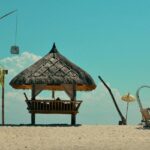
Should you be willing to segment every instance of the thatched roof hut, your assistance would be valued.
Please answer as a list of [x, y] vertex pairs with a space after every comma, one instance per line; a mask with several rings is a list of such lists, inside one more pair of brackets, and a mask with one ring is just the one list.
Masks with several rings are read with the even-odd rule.
[[75, 83], [76, 85], [76, 90], [87, 91], [92, 90], [96, 88], [94, 81], [90, 75], [85, 71], [70, 61], [62, 55], [59, 52], [54, 44], [50, 52], [42, 58], [32, 65], [20, 73], [11, 80], [10, 84], [13, 88], [18, 89], [32, 89], [32, 85], [34, 84], [39, 85], [43, 85], [42, 89], [45, 90], [64, 90], [64, 84], [71, 84]]
[[[11, 80], [10, 84], [13, 88], [20, 89], [31, 89], [32, 93], [31, 94], [31, 100], [28, 100], [27, 96], [25, 95], [28, 108], [27, 108], [31, 114], [31, 123], [35, 125], [35, 113], [56, 114], [71, 114], [71, 124], [74, 125], [76, 124], [76, 115], [80, 106], [82, 102], [81, 100], [76, 100], [76, 91], [80, 90], [81, 91], [88, 91], [92, 90], [96, 88], [94, 81], [90, 75], [79, 67], [74, 64], [71, 62], [66, 58], [59, 53], [55, 45], [56, 44], [54, 44], [50, 52], [42, 58], [32, 65], [20, 73], [15, 77]], [[52, 97], [55, 99], [54, 92], [56, 90], [61, 90], [65, 91], [68, 95], [70, 97], [71, 101], [66, 100], [37, 100], [36, 97], [42, 90], [52, 90]]]

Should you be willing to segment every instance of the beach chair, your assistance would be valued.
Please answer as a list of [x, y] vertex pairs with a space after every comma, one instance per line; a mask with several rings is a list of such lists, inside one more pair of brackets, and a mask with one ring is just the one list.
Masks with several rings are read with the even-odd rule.
[[139, 94], [141, 89], [146, 88], [150, 88], [150, 86], [146, 85], [142, 85], [144, 86], [139, 87], [136, 93], [137, 101], [140, 108], [140, 111], [142, 115], [142, 122], [144, 122], [144, 127], [146, 127], [150, 128], [150, 108], [143, 108], [143, 104], [142, 106], [141, 100]]
[[143, 108], [145, 109], [141, 109], [142, 118], [142, 122], [144, 122], [146, 127], [150, 127], [150, 108]]

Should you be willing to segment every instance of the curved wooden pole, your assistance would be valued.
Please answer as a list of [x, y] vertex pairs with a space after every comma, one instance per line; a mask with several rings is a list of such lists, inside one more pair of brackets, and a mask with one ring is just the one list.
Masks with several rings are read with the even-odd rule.
[[150, 88], [150, 86], [146, 85], [142, 85], [144, 86], [139, 87], [136, 93], [137, 102], [138, 102], [140, 109], [141, 111], [143, 108], [139, 95], [140, 90], [143, 88]]
[[100, 76], [97, 77], [100, 79], [101, 83], [102, 82], [109, 92], [113, 101], [117, 111], [121, 119], [121, 121], [119, 121], [119, 125], [126, 125], [126, 120], [124, 116], [122, 114], [119, 108], [115, 99], [111, 90], [108, 86]]
[[0, 20], [12, 14], [18, 10], [14, 10], [0, 17]]

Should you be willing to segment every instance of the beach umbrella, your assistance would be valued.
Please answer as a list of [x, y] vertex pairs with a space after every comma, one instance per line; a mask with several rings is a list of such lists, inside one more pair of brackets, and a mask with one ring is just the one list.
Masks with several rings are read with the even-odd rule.
[[127, 102], [126, 115], [126, 120], [127, 122], [128, 110], [130, 101], [131, 102], [135, 101], [136, 99], [134, 96], [129, 93], [121, 97], [122, 100], [126, 102]]

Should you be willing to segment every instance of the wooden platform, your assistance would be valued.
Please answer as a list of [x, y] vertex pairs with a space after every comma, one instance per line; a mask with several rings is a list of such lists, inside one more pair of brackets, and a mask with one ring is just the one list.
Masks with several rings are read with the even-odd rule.
[[77, 114], [78, 112], [78, 110], [82, 102], [81, 100], [76, 101], [64, 100], [26, 100], [27, 106], [28, 106], [27, 108], [29, 112], [29, 113], [33, 113], [48, 114]]

